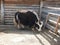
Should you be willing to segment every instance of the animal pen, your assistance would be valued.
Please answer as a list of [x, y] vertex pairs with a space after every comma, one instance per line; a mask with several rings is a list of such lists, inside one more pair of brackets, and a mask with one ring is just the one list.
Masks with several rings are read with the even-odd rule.
[[[60, 45], [60, 0], [0, 0], [0, 45]], [[41, 32], [35, 32], [30, 29], [24, 29], [18, 30], [18, 29], [14, 27], [13, 19], [15, 14], [18, 10], [30, 10], [28, 9], [33, 10], [37, 12], [41, 22], [42, 20], [44, 24]]]

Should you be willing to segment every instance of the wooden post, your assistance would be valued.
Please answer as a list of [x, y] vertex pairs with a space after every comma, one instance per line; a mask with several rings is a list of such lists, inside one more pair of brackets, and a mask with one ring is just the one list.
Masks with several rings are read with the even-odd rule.
[[40, 5], [39, 6], [39, 18], [41, 21], [41, 16], [43, 4], [43, 0], [42, 0], [40, 1], [39, 2]]
[[45, 27], [49, 18], [50, 14], [49, 13], [46, 17], [46, 19], [45, 24], [43, 29], [45, 29]]
[[58, 16], [57, 22], [54, 32], [57, 33], [58, 33], [58, 24], [60, 21], [60, 16]]
[[1, 0], [1, 23], [4, 24], [4, 0]]

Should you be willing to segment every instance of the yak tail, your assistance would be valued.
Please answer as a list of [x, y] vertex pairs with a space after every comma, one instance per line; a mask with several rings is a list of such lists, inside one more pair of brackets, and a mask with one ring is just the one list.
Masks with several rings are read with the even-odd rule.
[[13, 22], [16, 26], [18, 23], [18, 16], [19, 12], [17, 12], [16, 11], [15, 16], [13, 19]]

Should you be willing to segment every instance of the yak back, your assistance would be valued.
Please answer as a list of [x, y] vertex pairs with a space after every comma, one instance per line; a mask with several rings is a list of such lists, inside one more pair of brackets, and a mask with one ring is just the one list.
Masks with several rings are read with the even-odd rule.
[[28, 12], [25, 13], [21, 12], [18, 13], [18, 19], [20, 20], [20, 24], [21, 23], [24, 25], [28, 26], [28, 24], [30, 28], [31, 27], [35, 24], [35, 22], [39, 21], [38, 20], [36, 16], [33, 12], [28, 11]]

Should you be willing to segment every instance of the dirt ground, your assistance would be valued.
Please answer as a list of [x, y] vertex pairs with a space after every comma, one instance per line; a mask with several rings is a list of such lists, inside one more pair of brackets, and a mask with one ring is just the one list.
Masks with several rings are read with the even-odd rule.
[[40, 31], [42, 32], [34, 32], [31, 30], [26, 29], [22, 30], [14, 29], [16, 28], [11, 29], [10, 27], [10, 29], [7, 27], [1, 29], [0, 27], [0, 30], [3, 30], [1, 31], [0, 32], [0, 45], [60, 45], [60, 36], [58, 35], [56, 35], [50, 31], [45, 29], [45, 30]]

